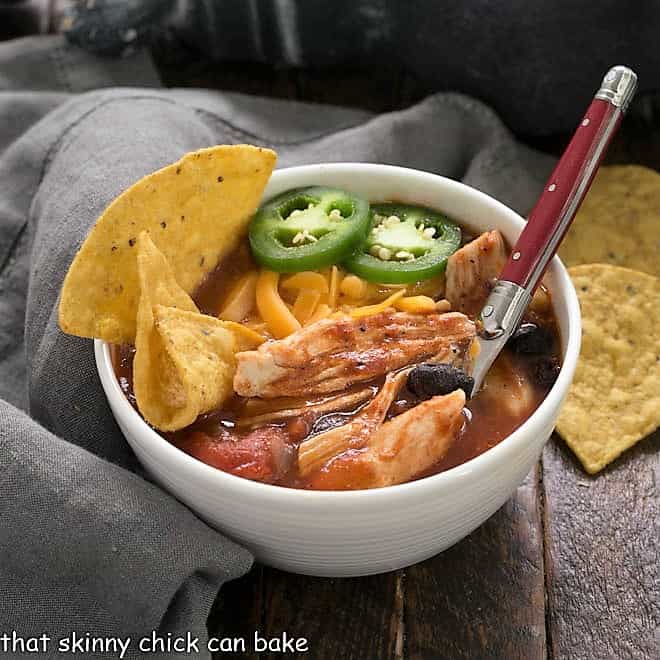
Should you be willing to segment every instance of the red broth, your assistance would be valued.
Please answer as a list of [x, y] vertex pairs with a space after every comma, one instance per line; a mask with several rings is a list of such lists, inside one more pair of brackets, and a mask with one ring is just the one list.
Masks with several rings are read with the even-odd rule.
[[[531, 395], [526, 405], [517, 410], [510, 410], [489, 393], [488, 380], [482, 391], [466, 404], [463, 429], [442, 459], [418, 478], [441, 472], [466, 462], [495, 446], [520, 426], [534, 411], [548, 393], [553, 379], [549, 371], [556, 372], [559, 364], [559, 334], [551, 303], [536, 311], [528, 311], [523, 321], [543, 326], [551, 339], [540, 355], [516, 354], [507, 347], [498, 361], [506, 363], [505, 370], [509, 377], [529, 384]], [[247, 414], [262, 413], [305, 402], [298, 401], [286, 402], [279, 400], [247, 400], [235, 395], [222, 408], [203, 415], [192, 425], [174, 433], [161, 433], [164, 437], [178, 447], [211, 464], [216, 464], [212, 452], [213, 442], [231, 442], [245, 437], [248, 432], [240, 429], [240, 420]], [[357, 409], [324, 415], [312, 421], [305, 419], [305, 415], [267, 425], [277, 438], [285, 438], [286, 446], [283, 453], [285, 464], [276, 477], [261, 472], [253, 465], [230, 471], [246, 477], [263, 480], [285, 487], [302, 488], [314, 487], [311, 477], [304, 478], [298, 473], [295, 457], [298, 445], [312, 433], [346, 423], [361, 405]], [[246, 243], [222, 262], [205, 280], [194, 295], [195, 301], [203, 313], [216, 315], [233, 283], [247, 271], [255, 268]], [[130, 402], [135, 406], [132, 379], [133, 346], [113, 346], [112, 351], [113, 364], [121, 387]], [[402, 412], [418, 403], [405, 386], [390, 410], [389, 416]], [[263, 441], [257, 436], [249, 448], [258, 456], [263, 450]], [[383, 380], [371, 382], [374, 395]], [[238, 455], [235, 460], [245, 462], [245, 456]]]

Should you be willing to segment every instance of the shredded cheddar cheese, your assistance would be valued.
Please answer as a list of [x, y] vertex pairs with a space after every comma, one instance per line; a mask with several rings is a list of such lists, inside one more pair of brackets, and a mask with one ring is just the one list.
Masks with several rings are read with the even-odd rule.
[[283, 338], [301, 328], [301, 324], [292, 313], [280, 296], [278, 290], [279, 274], [271, 271], [261, 270], [256, 285], [256, 302], [259, 313], [268, 326], [269, 330], [275, 338]]
[[317, 290], [313, 289], [302, 289], [299, 293], [294, 304], [292, 311], [293, 315], [300, 323], [304, 325], [314, 313], [321, 297], [321, 293]]
[[310, 271], [303, 271], [290, 276], [283, 280], [281, 285], [284, 289], [303, 290], [314, 290], [320, 293], [328, 293], [329, 287], [327, 279], [320, 272]]
[[332, 311], [330, 307], [326, 303], [322, 303], [317, 306], [315, 311], [312, 315], [307, 321], [305, 325], [309, 325], [315, 322], [325, 318], [329, 316]]
[[331, 269], [330, 276], [328, 303], [331, 309], [335, 309], [337, 305], [337, 300], [342, 277], [340, 270], [336, 265], [333, 265]]
[[400, 298], [394, 304], [395, 308], [401, 311], [412, 313], [422, 314], [431, 313], [436, 311], [436, 304], [433, 299], [427, 296], [419, 295]]
[[392, 294], [387, 298], [379, 303], [355, 308], [348, 313], [354, 318], [361, 318], [359, 317], [380, 313], [385, 310], [394, 305], [394, 303], [405, 295], [405, 290], [401, 289]]
[[232, 321], [226, 321], [222, 324], [234, 334], [238, 351], [249, 350], [254, 349], [266, 341], [266, 337], [243, 324]]
[[343, 278], [340, 287], [340, 292], [349, 298], [356, 300], [364, 299], [367, 295], [368, 291], [368, 286], [366, 281], [355, 275], [350, 274]]
[[255, 271], [250, 271], [240, 278], [230, 293], [223, 307], [218, 314], [218, 317], [223, 320], [239, 322], [246, 318], [254, 308], [255, 302], [255, 294], [258, 275]]
[[[403, 285], [380, 285], [371, 283], [334, 265], [321, 271], [305, 271], [281, 277], [279, 273], [263, 270], [258, 273], [249, 273], [255, 280], [256, 313], [245, 321], [252, 321], [252, 327], [262, 319], [267, 330], [264, 334], [280, 339], [286, 337], [302, 327], [328, 317], [334, 318], [349, 315], [354, 318], [380, 313], [389, 308], [411, 313], [424, 314], [441, 311], [444, 301], [437, 303], [431, 296], [419, 294], [417, 285], [410, 287]], [[248, 289], [245, 276], [239, 282], [230, 296], [230, 302], [241, 292]]]

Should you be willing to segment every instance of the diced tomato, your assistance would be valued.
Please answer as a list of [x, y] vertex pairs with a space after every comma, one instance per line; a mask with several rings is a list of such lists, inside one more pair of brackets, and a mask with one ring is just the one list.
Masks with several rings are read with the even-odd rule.
[[285, 430], [279, 427], [267, 426], [252, 431], [243, 436], [236, 437], [227, 432], [220, 436], [212, 436], [200, 431], [196, 431], [187, 436], [179, 445], [181, 449], [204, 463], [235, 475], [258, 481], [273, 482], [283, 474], [288, 454], [288, 436]]

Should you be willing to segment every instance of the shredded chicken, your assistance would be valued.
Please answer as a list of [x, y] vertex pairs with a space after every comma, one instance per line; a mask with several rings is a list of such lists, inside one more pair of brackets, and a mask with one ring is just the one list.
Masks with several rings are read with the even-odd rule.
[[480, 394], [482, 398], [491, 400], [493, 404], [502, 415], [507, 415], [514, 418], [521, 418], [534, 406], [535, 400], [533, 385], [512, 365], [510, 356], [503, 352], [499, 356], [486, 375], [483, 388]]
[[[235, 425], [239, 428], [257, 426], [293, 417], [304, 417], [315, 418], [326, 413], [348, 410], [357, 406], [373, 396], [375, 389], [372, 385], [356, 391], [329, 397], [325, 397], [316, 401], [297, 401], [298, 405], [272, 409], [266, 412], [249, 416], [240, 417]], [[292, 399], [285, 399], [286, 402]]]
[[502, 236], [498, 230], [494, 230], [482, 234], [478, 237], [458, 250], [448, 259], [446, 273], [446, 298], [450, 301], [452, 308], [470, 315], [475, 315], [479, 312], [506, 262], [507, 258], [507, 252]]
[[257, 350], [237, 353], [237, 369], [234, 379], [234, 389], [240, 396], [270, 398], [285, 396], [311, 396], [343, 390], [356, 383], [364, 382], [411, 364], [429, 359], [453, 363], [466, 355], [475, 336], [475, 325], [464, 315], [457, 312], [421, 314], [387, 311], [362, 318], [345, 317], [324, 319], [303, 328], [282, 340], [263, 343]]
[[385, 383], [376, 397], [367, 405], [347, 424], [330, 429], [307, 440], [300, 445], [298, 453], [298, 465], [300, 474], [304, 476], [321, 467], [326, 461], [351, 447], [361, 447], [367, 442], [369, 437], [382, 423], [389, 408], [406, 378], [409, 370], [404, 370], [397, 373], [388, 375]]
[[452, 442], [457, 438], [464, 424], [463, 409], [465, 402], [465, 395], [461, 389], [447, 395], [434, 397], [420, 404], [380, 426], [360, 448], [356, 447], [362, 438], [351, 438], [351, 448], [331, 460], [311, 478], [312, 488], [331, 490], [356, 489], [382, 487], [406, 482], [428, 470], [444, 456]]

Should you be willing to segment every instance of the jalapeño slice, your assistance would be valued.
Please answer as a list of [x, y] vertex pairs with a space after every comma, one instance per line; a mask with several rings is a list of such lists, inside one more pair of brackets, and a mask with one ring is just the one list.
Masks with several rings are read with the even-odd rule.
[[372, 214], [371, 225], [366, 239], [361, 248], [347, 259], [344, 264], [347, 269], [366, 280], [387, 284], [405, 284], [429, 279], [444, 271], [449, 256], [459, 248], [461, 240], [461, 230], [457, 225], [439, 213], [428, 208], [394, 203], [384, 203], [371, 205]]
[[251, 222], [249, 230], [249, 240], [255, 260], [268, 269], [279, 272], [295, 272], [319, 269], [341, 262], [359, 245], [364, 242], [370, 223], [369, 203], [363, 198], [339, 189], [315, 186], [288, 191], [269, 201], [259, 208]]

